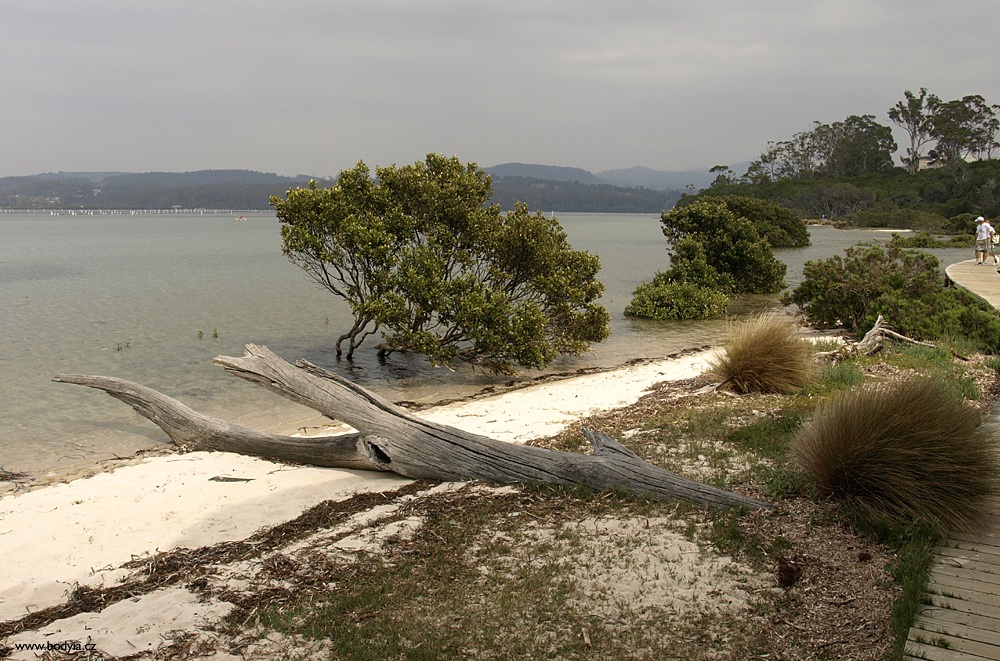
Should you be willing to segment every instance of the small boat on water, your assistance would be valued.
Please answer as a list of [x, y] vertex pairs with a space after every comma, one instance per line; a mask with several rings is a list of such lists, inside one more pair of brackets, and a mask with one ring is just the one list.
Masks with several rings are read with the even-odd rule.
[[246, 220], [246, 217], [242, 215], [239, 216], [234, 219], [238, 221], [242, 221]]

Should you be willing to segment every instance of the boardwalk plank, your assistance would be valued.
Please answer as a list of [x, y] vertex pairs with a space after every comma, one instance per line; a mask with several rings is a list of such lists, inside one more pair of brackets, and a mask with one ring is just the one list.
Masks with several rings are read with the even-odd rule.
[[[967, 659], [967, 656], [958, 656], [958, 654], [970, 654], [978, 658], [994, 660], [1000, 658], [1000, 647], [975, 641], [968, 640], [950, 635], [911, 628], [909, 635], [913, 636], [915, 631], [918, 640], [923, 640], [924, 647], [932, 649], [936, 647], [942, 651], [956, 653], [956, 656], [943, 658]], [[920, 657], [918, 653], [912, 652], [909, 642], [906, 648], [907, 653]]]
[[1000, 546], [989, 544], [985, 544], [982, 542], [970, 542], [962, 540], [957, 540], [953, 539], [948, 541], [950, 546], [956, 549], [993, 555], [1000, 555]]
[[[939, 577], [950, 580], [963, 579], [979, 582], [987, 586], [1000, 586], [1000, 573], [993, 571], [973, 570], [975, 569], [956, 567], [938, 563], [931, 568], [931, 574], [932, 578]], [[999, 566], [993, 569], [1000, 569]]]
[[971, 633], [969, 637], [996, 644], [1000, 644], [1000, 619], [951, 609], [934, 607], [926, 607], [920, 612], [915, 621], [922, 623], [919, 628], [930, 629], [932, 628], [924, 625], [928, 622], [937, 622], [984, 632], [980, 637], [976, 632]]
[[[916, 661], [926, 660], [927, 661], [995, 661], [996, 657], [975, 655], [967, 652], [962, 652], [952, 649], [947, 649], [923, 643], [908, 641], [905, 648], [906, 655], [903, 659], [912, 659]], [[913, 631], [911, 628], [911, 636]]]
[[1000, 586], [987, 584], [974, 580], [945, 576], [932, 576], [928, 584], [928, 588], [939, 594], [946, 596], [951, 595], [960, 597], [964, 599], [1000, 606]]
[[928, 605], [952, 610], [981, 615], [983, 616], [1000, 620], [1000, 606], [987, 604], [980, 602], [951, 597], [935, 594], [929, 594], [928, 597], [931, 603]]
[[[934, 661], [1000, 661], [1000, 498], [995, 498], [986, 504], [984, 516], [976, 530], [954, 533], [938, 547], [925, 592], [930, 605], [921, 608], [910, 630], [903, 658], [907, 661], [922, 659]], [[981, 298], [994, 307], [1000, 309], [1000, 281], [995, 268], [978, 266], [971, 259], [947, 266], [946, 273], [949, 281]], [[984, 427], [992, 434], [1000, 427], [1000, 402], [997, 402], [984, 422]]]
[[1000, 565], [989, 562], [978, 561], [967, 556], [963, 557], [949, 557], [940, 552], [931, 568], [932, 572], [940, 570], [943, 573], [956, 570], [962, 570], [976, 574], [991, 575], [995, 576], [1000, 574]]
[[994, 630], [988, 630], [959, 623], [947, 621], [944, 613], [930, 613], [926, 616], [922, 615], [917, 617], [913, 624], [913, 628], [919, 629], [932, 634], [941, 634], [996, 647], [1000, 653], [1000, 633]]
[[982, 545], [1000, 548], [1000, 532], [991, 532], [979, 531], [975, 533], [952, 533], [949, 538], [957, 541]]
[[974, 551], [950, 546], [939, 546], [936, 552], [939, 561], [954, 566], [960, 566], [968, 568], [971, 563], [982, 563], [982, 565], [1000, 567], [1000, 553], [992, 553], [987, 551], [979, 550]]

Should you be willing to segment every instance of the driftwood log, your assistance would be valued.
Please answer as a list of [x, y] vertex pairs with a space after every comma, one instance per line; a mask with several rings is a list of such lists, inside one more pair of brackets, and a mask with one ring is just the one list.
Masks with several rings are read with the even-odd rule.
[[354, 428], [356, 433], [314, 438], [305, 438], [262, 433], [201, 414], [159, 392], [125, 380], [105, 376], [59, 375], [53, 380], [95, 387], [132, 406], [137, 412], [159, 426], [179, 446], [186, 449], [224, 451], [293, 461], [320, 466], [393, 472], [406, 477], [450, 481], [479, 480], [501, 483], [540, 483], [583, 486], [595, 490], [613, 489], [665, 499], [677, 499], [713, 507], [770, 508], [770, 503], [693, 481], [649, 464], [605, 434], [583, 430], [594, 451], [589, 455], [557, 451], [508, 443], [424, 420], [339, 376], [302, 360], [295, 367], [262, 346], [247, 345], [243, 358], [219, 356], [214, 361], [232, 374], [260, 385]]
[[935, 347], [936, 345], [910, 338], [895, 331], [890, 328], [881, 313], [872, 327], [859, 342], [849, 342], [837, 350], [817, 353], [817, 358], [830, 360], [835, 363], [846, 358], [862, 355], [872, 355], [881, 351], [884, 347], [886, 340], [893, 340], [922, 346]]

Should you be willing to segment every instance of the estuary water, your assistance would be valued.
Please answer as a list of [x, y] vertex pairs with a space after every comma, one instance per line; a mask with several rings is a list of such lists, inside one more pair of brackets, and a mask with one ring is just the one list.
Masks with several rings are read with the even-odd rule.
[[[62, 372], [122, 377], [156, 389], [199, 411], [262, 430], [289, 429], [310, 411], [227, 374], [211, 362], [216, 355], [242, 355], [246, 343], [264, 344], [288, 361], [303, 358], [342, 374], [389, 399], [429, 402], [462, 396], [510, 377], [494, 377], [466, 366], [435, 368], [418, 356], [394, 355], [380, 364], [371, 346], [363, 345], [352, 363], [337, 360], [332, 346], [349, 319], [347, 305], [315, 284], [281, 254], [279, 224], [273, 213], [203, 213], [134, 213], [63, 215], [36, 213], [0, 213], [0, 469], [37, 474], [95, 462], [170, 441], [160, 430], [121, 403], [96, 390], [50, 380]], [[556, 214], [575, 248], [598, 254], [602, 261], [603, 303], [612, 317], [612, 336], [583, 356], [559, 358], [548, 372], [620, 365], [634, 358], [659, 358], [680, 350], [719, 342], [725, 335], [726, 321], [661, 322], [626, 319], [622, 313], [636, 285], [667, 265], [667, 253], [657, 214]], [[799, 283], [804, 262], [839, 254], [852, 243], [888, 237], [888, 233], [812, 227], [810, 248], [778, 251], [788, 266], [788, 285]], [[777, 295], [741, 301], [739, 310], [780, 306]], [[971, 250], [937, 250], [944, 264], [971, 258]]]

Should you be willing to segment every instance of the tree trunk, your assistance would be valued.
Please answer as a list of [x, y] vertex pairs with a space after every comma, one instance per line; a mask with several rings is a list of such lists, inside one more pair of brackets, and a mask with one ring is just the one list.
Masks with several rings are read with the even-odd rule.
[[58, 375], [54, 380], [95, 387], [130, 405], [143, 416], [160, 426], [177, 445], [190, 449], [220, 450], [289, 460], [323, 466], [389, 471], [408, 477], [448, 481], [479, 480], [502, 483], [540, 483], [582, 486], [597, 490], [614, 489], [666, 499], [680, 499], [707, 506], [769, 508], [771, 503], [696, 482], [649, 464], [605, 434], [583, 430], [595, 451], [590, 456], [506, 443], [419, 418], [343, 378], [302, 360], [296, 368], [262, 346], [247, 345], [244, 357], [217, 357], [214, 362], [240, 378], [251, 381], [353, 427], [358, 433], [320, 438], [304, 438], [264, 434], [200, 414], [173, 399], [143, 386], [109, 376]]

